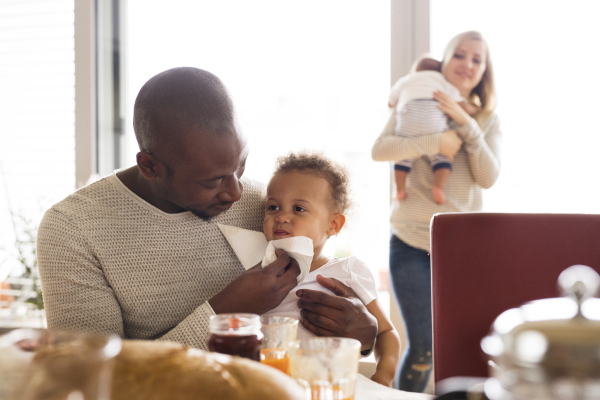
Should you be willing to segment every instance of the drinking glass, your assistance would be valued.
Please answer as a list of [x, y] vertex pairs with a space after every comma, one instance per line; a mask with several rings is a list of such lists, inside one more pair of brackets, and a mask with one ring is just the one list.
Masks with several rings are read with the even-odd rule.
[[210, 351], [251, 359], [256, 361], [260, 361], [260, 352], [262, 340], [261, 325], [259, 316], [255, 314], [245, 313], [234, 313], [232, 314], [219, 314], [210, 316], [209, 329], [210, 334], [207, 340], [207, 346]]
[[355, 386], [361, 347], [360, 342], [354, 339], [317, 337], [313, 338], [296, 340], [290, 343], [288, 349], [290, 360], [291, 376], [310, 388], [312, 400], [350, 400], [354, 399]]
[[264, 335], [261, 350], [261, 362], [276, 368], [289, 375], [290, 375], [290, 368], [289, 357], [287, 353], [288, 343], [296, 339], [298, 324], [298, 320], [290, 317], [274, 316], [261, 316], [261, 331]]

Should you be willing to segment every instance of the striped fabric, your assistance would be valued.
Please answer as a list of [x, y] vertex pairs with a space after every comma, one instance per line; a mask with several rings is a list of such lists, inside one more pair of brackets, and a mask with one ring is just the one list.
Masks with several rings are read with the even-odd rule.
[[408, 138], [395, 136], [396, 114], [392, 112], [387, 124], [372, 148], [372, 156], [375, 161], [392, 161], [416, 158], [407, 181], [407, 196], [403, 201], [394, 200], [390, 219], [392, 232], [410, 246], [430, 251], [429, 226], [432, 216], [437, 213], [450, 212], [469, 212], [480, 211], [482, 206], [481, 188], [490, 188], [496, 181], [500, 171], [500, 159], [501, 133], [499, 119], [495, 113], [490, 116], [480, 125], [473, 119], [460, 128], [451, 121], [450, 128], [456, 130], [463, 140], [463, 144], [453, 161], [453, 171], [445, 187], [446, 203], [442, 205], [437, 204], [432, 197], [433, 174], [428, 156], [439, 153], [441, 133]]
[[[412, 137], [444, 131], [448, 129], [448, 117], [438, 107], [438, 102], [433, 99], [417, 99], [409, 102], [400, 109], [396, 108], [396, 123], [395, 134], [404, 137]], [[436, 154], [429, 157], [432, 166], [442, 163], [451, 163], [448, 158], [440, 154]], [[411, 170], [414, 159], [398, 161], [396, 164], [401, 165]]]
[[435, 99], [419, 99], [408, 102], [404, 107], [396, 110], [396, 123], [395, 134], [404, 137], [411, 137], [438, 132], [444, 131], [448, 129], [448, 117], [437, 107], [438, 103]]
[[457, 102], [463, 100], [458, 89], [446, 80], [444, 76], [439, 72], [435, 71], [417, 71], [409, 74], [398, 80], [393, 86], [390, 91], [388, 102], [391, 106], [400, 109], [409, 102], [416, 99], [432, 99], [434, 91], [442, 91], [448, 95]]

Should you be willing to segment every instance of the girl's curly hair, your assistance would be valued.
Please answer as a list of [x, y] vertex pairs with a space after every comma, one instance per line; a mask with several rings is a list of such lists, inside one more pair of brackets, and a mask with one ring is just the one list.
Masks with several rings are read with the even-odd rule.
[[318, 152], [312, 152], [303, 151], [299, 152], [291, 152], [286, 155], [278, 157], [274, 174], [290, 172], [296, 171], [304, 173], [311, 173], [325, 179], [329, 184], [331, 188], [331, 193], [333, 201], [339, 213], [345, 213], [351, 208], [352, 204], [350, 197], [350, 184], [349, 173], [344, 167]]

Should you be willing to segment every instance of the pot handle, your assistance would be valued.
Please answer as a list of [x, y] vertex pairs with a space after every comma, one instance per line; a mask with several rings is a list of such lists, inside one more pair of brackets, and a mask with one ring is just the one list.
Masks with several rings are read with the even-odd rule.
[[578, 303], [578, 312], [577, 317], [583, 317], [581, 310], [581, 306], [584, 301], [595, 296], [600, 286], [600, 275], [593, 269], [588, 266], [582, 265], [573, 265], [562, 272], [559, 276], [558, 281], [558, 285], [562, 295], [573, 298]]

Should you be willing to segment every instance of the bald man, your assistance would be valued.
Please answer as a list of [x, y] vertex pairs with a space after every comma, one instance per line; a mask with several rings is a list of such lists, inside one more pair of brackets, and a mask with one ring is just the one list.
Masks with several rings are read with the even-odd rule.
[[[262, 231], [263, 185], [243, 177], [248, 151], [245, 139], [235, 127], [233, 104], [224, 85], [214, 74], [195, 68], [174, 68], [154, 76], [140, 90], [134, 106], [134, 129], [140, 149], [136, 166], [119, 171], [70, 195], [47, 211], [38, 230], [38, 259], [49, 329], [86, 331], [104, 334], [117, 334], [124, 338], [171, 340], [205, 350], [209, 317], [217, 313], [244, 312], [262, 314], [276, 307], [295, 286], [299, 270], [298, 263], [279, 250], [277, 260], [264, 268], [244, 269], [218, 228], [217, 223]], [[336, 281], [324, 279], [320, 282], [339, 296], [306, 290], [301, 291], [302, 325], [317, 335], [353, 337], [361, 341], [363, 352], [373, 349], [378, 324], [350, 289]]]

